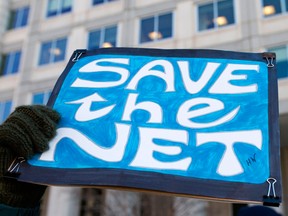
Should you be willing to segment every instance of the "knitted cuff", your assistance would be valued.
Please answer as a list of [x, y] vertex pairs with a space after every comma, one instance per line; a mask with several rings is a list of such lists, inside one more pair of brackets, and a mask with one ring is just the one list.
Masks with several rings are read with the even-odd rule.
[[48, 142], [55, 136], [56, 130], [56, 126], [60, 118], [59, 114], [55, 111], [48, 107], [43, 106], [39, 105], [34, 105], [32, 106], [21, 106], [16, 109], [0, 127], [0, 144], [6, 145], [18, 156], [22, 156], [26, 158], [30, 157], [36, 153], [42, 152], [48, 149]]
[[4, 174], [16, 156], [7, 148], [0, 146], [0, 199], [0, 203], [13, 207], [22, 208], [32, 208], [38, 205], [45, 191], [46, 186], [42, 186], [28, 183], [18, 182], [15, 180], [8, 179], [3, 177]]
[[56, 129], [56, 125], [59, 121], [60, 120], [60, 116], [58, 112], [49, 107], [41, 105], [34, 105], [30, 106], [21, 106], [17, 107], [13, 113], [10, 115], [13, 116], [17, 114], [22, 118], [21, 114], [25, 114], [27, 118], [31, 119], [41, 131], [49, 139], [53, 138], [55, 135]]

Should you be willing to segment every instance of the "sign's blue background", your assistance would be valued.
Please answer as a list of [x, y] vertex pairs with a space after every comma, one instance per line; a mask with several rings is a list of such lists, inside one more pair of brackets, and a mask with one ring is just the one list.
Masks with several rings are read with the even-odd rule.
[[[61, 140], [56, 149], [55, 161], [51, 162], [38, 160], [39, 156], [32, 159], [29, 163], [36, 166], [63, 168], [113, 168], [156, 172], [187, 177], [250, 183], [263, 183], [269, 176], [269, 153], [268, 114], [268, 81], [267, 66], [263, 62], [222, 59], [196, 58], [157, 57], [139, 56], [98, 55], [82, 58], [73, 66], [64, 81], [54, 105], [55, 109], [61, 113], [62, 117], [59, 127], [70, 127], [80, 131], [96, 143], [105, 147], [111, 147], [115, 142], [116, 135], [114, 122], [132, 125], [129, 141], [122, 161], [113, 163], [103, 161], [88, 155], [67, 138]], [[178, 143], [157, 140], [154, 142], [160, 145], [179, 146], [183, 149], [182, 153], [176, 156], [168, 156], [158, 152], [153, 155], [157, 160], [165, 162], [174, 161], [188, 157], [192, 157], [192, 162], [187, 171], [144, 169], [129, 166], [135, 155], [138, 148], [139, 138], [138, 130], [139, 126], [147, 127], [186, 130], [189, 134], [189, 142], [188, 146]], [[218, 143], [211, 143], [196, 147], [196, 132], [217, 132], [250, 130], [261, 129], [263, 138], [262, 151], [249, 144], [239, 143], [234, 144], [234, 151], [244, 170], [244, 173], [229, 177], [221, 176], [215, 172], [226, 147]], [[225, 105], [224, 110], [193, 119], [198, 122], [210, 122], [223, 116], [240, 105], [241, 107], [237, 116], [232, 120], [224, 124], [210, 128], [198, 129], [190, 129], [177, 124], [176, 117], [179, 106], [187, 100], [199, 97], [206, 97], [221, 100]], [[78, 78], [90, 80], [104, 81], [119, 80], [115, 73], [78, 73], [79, 69], [90, 62], [102, 58], [130, 58], [130, 65], [116, 65], [112, 63], [104, 63], [107, 65], [125, 67], [130, 73], [128, 80], [120, 86], [108, 88], [85, 88], [71, 87], [72, 83]], [[259, 92], [242, 94], [209, 94], [208, 90], [217, 79], [228, 63], [239, 64], [257, 64], [260, 68], [260, 74], [254, 71], [250, 73], [238, 71], [239, 74], [243, 73], [248, 75], [247, 81], [233, 81], [233, 85], [246, 85], [257, 83]], [[175, 92], [165, 92], [166, 83], [157, 77], [149, 76], [141, 80], [136, 91], [124, 89], [140, 68], [150, 61], [158, 59], [166, 60], [173, 64], [175, 79]], [[151, 101], [160, 105], [163, 110], [163, 124], [150, 124], [146, 122], [150, 117], [146, 111], [137, 111], [133, 113], [131, 122], [121, 120], [128, 93], [135, 93], [139, 94], [137, 102], [146, 101]], [[207, 63], [207, 62], [222, 63], [206, 86], [198, 94], [190, 94], [186, 92], [177, 63], [180, 60], [190, 61], [190, 75], [194, 81], [199, 79]], [[73, 118], [80, 105], [66, 103], [86, 97], [96, 92], [108, 101], [93, 104], [91, 110], [99, 109], [113, 104], [117, 104], [111, 113], [101, 118], [85, 122], [78, 122]], [[164, 71], [160, 66], [153, 69]], [[248, 165], [247, 160], [256, 159]]]

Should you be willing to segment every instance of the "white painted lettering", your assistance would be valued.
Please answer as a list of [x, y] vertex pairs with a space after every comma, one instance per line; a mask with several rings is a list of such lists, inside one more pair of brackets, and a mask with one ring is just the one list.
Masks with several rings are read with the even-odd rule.
[[[180, 107], [177, 114], [177, 122], [181, 125], [185, 127], [192, 128], [207, 128], [223, 124], [233, 119], [238, 112], [240, 108], [240, 106], [239, 106], [226, 115], [214, 121], [206, 123], [200, 123], [194, 122], [190, 119], [198, 117], [218, 111], [223, 110], [224, 106], [223, 102], [216, 99], [208, 98], [203, 98], [199, 97], [197, 98], [191, 99], [184, 102]], [[194, 110], [190, 111], [193, 106], [201, 105], [202, 104], [208, 105], [207, 106]]]
[[215, 81], [214, 85], [209, 89], [209, 93], [214, 94], [239, 94], [257, 92], [258, 88], [258, 84], [253, 84], [245, 86], [237, 86], [232, 84], [231, 81], [236, 80], [247, 80], [247, 75], [239, 75], [233, 74], [233, 72], [239, 70], [259, 72], [259, 66], [257, 65], [234, 64], [233, 64], [228, 64], [227, 66], [221, 74], [219, 78]]
[[219, 164], [217, 169], [217, 173], [223, 176], [232, 176], [237, 175], [243, 173], [243, 168], [235, 154], [233, 149], [233, 145], [238, 142], [242, 143], [246, 143], [254, 146], [261, 150], [262, 148], [262, 134], [261, 130], [252, 130], [248, 131], [244, 131], [226, 132], [204, 133], [196, 133], [196, 147], [210, 142], [215, 142], [223, 144], [226, 148], [222, 158]]
[[148, 123], [162, 123], [162, 115], [163, 117], [162, 111], [162, 107], [157, 104], [153, 102], [147, 101], [141, 102], [136, 104], [136, 99], [137, 101], [138, 94], [132, 94], [132, 93], [128, 95], [128, 97], [123, 114], [122, 119], [124, 121], [131, 121], [131, 116], [133, 112], [134, 111], [138, 109], [139, 110], [144, 110], [150, 113], [150, 117], [148, 121]]
[[[167, 92], [171, 92], [175, 91], [174, 82], [174, 69], [172, 65], [169, 61], [163, 60], [155, 60], [148, 63], [141, 68], [132, 79], [129, 84], [128, 83], [127, 89], [134, 90], [136, 90], [138, 84], [141, 79], [146, 77], [149, 76], [154, 76], [163, 79], [166, 83], [167, 86], [165, 91]], [[161, 66], [163, 67], [163, 71], [152, 69], [157, 66]]]
[[75, 120], [82, 122], [87, 121], [88, 121], [102, 117], [106, 115], [111, 112], [115, 105], [111, 105], [106, 107], [99, 110], [91, 111], [91, 106], [93, 102], [103, 102], [107, 101], [107, 100], [101, 97], [98, 93], [94, 93], [94, 94], [81, 99], [69, 102], [65, 102], [68, 104], [81, 104], [77, 111], [75, 115]]
[[195, 94], [199, 92], [206, 86], [208, 82], [211, 78], [217, 69], [219, 67], [220, 63], [214, 63], [208, 62], [201, 76], [198, 81], [194, 81], [190, 78], [190, 74], [189, 65], [187, 61], [178, 61], [178, 66], [179, 66], [182, 77], [183, 83], [187, 92], [188, 92], [191, 94]]
[[137, 151], [136, 155], [134, 159], [129, 166], [137, 167], [157, 169], [178, 170], [182, 170], [186, 171], [191, 163], [193, 158], [186, 158], [182, 159], [172, 162], [162, 162], [154, 158], [153, 153], [155, 152], [159, 152], [163, 154], [170, 155], [177, 155], [181, 153], [182, 149], [177, 146], [162, 146], [158, 145], [153, 142], [154, 139], [158, 139], [170, 141], [184, 143], [182, 144], [188, 145], [188, 136], [187, 131], [181, 130], [162, 129], [154, 128], [146, 128], [140, 127], [139, 130], [140, 136], [139, 147]]
[[108, 59], [99, 59], [91, 62], [83, 66], [79, 71], [81, 73], [89, 73], [106, 72], [115, 73], [120, 75], [120, 79], [116, 81], [112, 81], [108, 82], [100, 81], [102, 82], [96, 81], [86, 80], [79, 78], [77, 78], [71, 86], [72, 87], [93, 88], [106, 88], [118, 86], [122, 84], [126, 81], [129, 76], [129, 72], [127, 69], [119, 67], [113, 66], [101, 66], [97, 64], [105, 62], [121, 64], [125, 65], [129, 65], [129, 59], [125, 58], [110, 58], [112, 59], [106, 58]]
[[50, 142], [49, 147], [49, 151], [44, 152], [39, 159], [43, 161], [55, 161], [54, 157], [57, 145], [64, 138], [68, 138], [72, 140], [76, 145], [86, 153], [96, 158], [109, 162], [118, 162], [122, 160], [125, 150], [130, 132], [130, 126], [123, 124], [115, 123], [116, 127], [116, 135], [117, 133], [116, 141], [114, 146], [110, 148], [105, 148], [92, 141], [88, 137], [77, 130], [72, 128], [61, 128], [57, 129], [57, 136]]

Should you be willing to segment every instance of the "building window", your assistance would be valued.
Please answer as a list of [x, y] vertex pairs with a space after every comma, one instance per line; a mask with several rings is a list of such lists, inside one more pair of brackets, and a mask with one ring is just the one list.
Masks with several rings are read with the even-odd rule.
[[8, 100], [4, 101], [0, 101], [0, 124], [4, 122], [7, 117], [8, 117], [11, 111], [12, 106], [12, 102], [11, 100]]
[[233, 0], [212, 0], [214, 1], [207, 4], [203, 4], [198, 6], [198, 30], [200, 31], [217, 28], [233, 24], [235, 23], [234, 11], [234, 7]]
[[152, 41], [156, 41], [167, 38], [171, 38], [172, 36], [172, 13], [166, 13], [168, 14], [156, 15], [152, 17], [142, 19], [140, 29], [141, 27], [140, 39], [140, 43], [143, 43]]
[[66, 13], [71, 11], [72, 7], [72, 0], [49, 0], [48, 3], [47, 13], [47, 17], [55, 16]]
[[63, 39], [51, 40], [53, 41], [44, 42], [41, 44], [40, 57], [39, 61], [39, 65], [42, 65], [49, 64], [57, 62], [62, 61], [65, 59], [66, 48], [67, 38], [61, 38]]
[[51, 91], [50, 90], [42, 92], [34, 93], [32, 99], [32, 104], [39, 104], [46, 105], [48, 101], [51, 94]]
[[89, 31], [88, 45], [88, 49], [97, 49], [102, 47], [105, 48], [114, 47], [116, 46], [117, 32], [117, 26], [110, 26], [112, 27], [107, 27], [91, 31], [90, 33]]
[[262, 12], [264, 17], [267, 17], [279, 14], [284, 13], [288, 11], [288, 0], [263, 0], [263, 5]]
[[29, 7], [27, 6], [28, 7], [19, 8], [15, 10], [11, 11], [10, 18], [8, 25], [8, 29], [14, 29], [26, 26], [28, 22], [29, 12]]
[[286, 45], [282, 46], [281, 46], [268, 49], [269, 52], [274, 52], [276, 53], [277, 67], [277, 74], [278, 78], [287, 78], [288, 76], [288, 46]]
[[117, 1], [115, 0], [92, 0], [92, 4], [95, 5], [106, 3], [114, 1]]
[[21, 51], [15, 51], [6, 54], [2, 56], [1, 61], [0, 76], [4, 76], [17, 73], [19, 70], [20, 61], [21, 57]]

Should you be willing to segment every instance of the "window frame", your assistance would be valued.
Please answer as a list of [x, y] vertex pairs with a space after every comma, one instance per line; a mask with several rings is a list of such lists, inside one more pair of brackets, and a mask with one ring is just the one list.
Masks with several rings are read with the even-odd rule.
[[19, 72], [21, 64], [21, 60], [22, 52], [21, 50], [17, 50], [9, 52], [3, 54], [1, 57], [0, 77], [4, 76], [8, 76], [13, 74], [17, 74]]
[[92, 5], [93, 6], [102, 5], [103, 4], [110, 3], [118, 0], [103, 0], [103, 1], [99, 3], [95, 3], [94, 0], [91, 1]]
[[[285, 48], [286, 57], [286, 61], [285, 61], [287, 64], [288, 66], [288, 44], [285, 44], [281, 45], [270, 47], [266, 49], [269, 52], [276, 52], [272, 50], [274, 49], [274, 50], [278, 48], [278, 49], [281, 48]], [[286, 71], [286, 76], [282, 77], [279, 77], [280, 73], [279, 75], [279, 67], [277, 70], [277, 79], [280, 80], [284, 79], [288, 79], [288, 67]], [[277, 62], [276, 63], [277, 65]]]
[[9, 22], [7, 26], [7, 30], [13, 30], [26, 27], [27, 26], [29, 22], [30, 8], [29, 6], [24, 6], [22, 7], [18, 7], [20, 8], [13, 9], [10, 11], [10, 15]]
[[[107, 36], [106, 35], [106, 31], [110, 29], [114, 28], [116, 29], [115, 40], [115, 46], [112, 44], [112, 48], [113, 47], [117, 47], [118, 43], [118, 25], [116, 24], [114, 25], [104, 26], [99, 28], [93, 29], [89, 31], [88, 31], [87, 48], [87, 49], [91, 50], [94, 49], [109, 47], [111, 46], [103, 46], [103, 44], [107, 42], [111, 42], [105, 40]], [[90, 46], [91, 37], [93, 37], [90, 35], [94, 33], [98, 31], [100, 32], [99, 42], [99, 46], [98, 48], [95, 46], [94, 48], [91, 44]], [[101, 44], [102, 46], [100, 46]]]
[[57, 5], [55, 11], [50, 10], [50, 4], [53, 4], [50, 2], [54, 0], [48, 0], [47, 3], [46, 18], [50, 18], [55, 17], [68, 13], [72, 11], [73, 3], [73, 1], [71, 0], [70, 7], [68, 9], [64, 10], [66, 8], [63, 6], [66, 0], [55, 0], [53, 1], [57, 1]]
[[[44, 66], [53, 64], [59, 62], [63, 61], [66, 59], [66, 55], [68, 42], [68, 37], [60, 37], [51, 40], [43, 41], [40, 43], [38, 59], [38, 66]], [[62, 47], [57, 46], [57, 43], [61, 43], [59, 42], [63, 40], [65, 41], [64, 47], [63, 51], [62, 49], [60, 49], [60, 53], [62, 51], [65, 53], [61, 54], [62, 53], [58, 54], [64, 56], [58, 59], [57, 58], [57, 53], [53, 54], [52, 52], [53, 49], [56, 53], [58, 51], [56, 50]], [[47, 51], [46, 48], [50, 50], [52, 51], [48, 51]], [[48, 58], [48, 60], [45, 60], [45, 58]], [[44, 56], [47, 55], [47, 57]], [[43, 47], [46, 46], [48, 47]]]
[[[41, 91], [32, 93], [32, 97], [31, 104], [37, 104], [46, 105], [49, 99], [52, 92], [52, 90], [43, 90], [45, 91]], [[38, 101], [36, 99], [37, 96], [40, 96], [41, 97], [41, 101], [39, 104]]]
[[195, 25], [196, 27], [196, 31], [202, 33], [200, 32], [204, 32], [214, 30], [218, 30], [220, 29], [229, 27], [237, 24], [236, 14], [235, 1], [236, 0], [231, 0], [233, 8], [233, 21], [235, 22], [224, 24], [226, 25], [218, 25], [217, 22], [213, 22], [213, 27], [210, 28], [200, 29], [200, 22], [199, 15], [200, 17], [199, 8], [200, 6], [204, 6], [207, 5], [212, 4], [213, 9], [212, 20], [212, 21], [220, 16], [218, 16], [219, 13], [218, 2], [222, 0], [211, 0], [209, 1], [197, 4], [196, 8], [196, 16], [197, 24]]
[[262, 18], [266, 19], [268, 18], [280, 16], [288, 13], [288, 0], [286, 3], [286, 0], [279, 0], [280, 2], [279, 1], [280, 5], [280, 8], [281, 12], [279, 13], [273, 13], [265, 16], [264, 11], [265, 6], [264, 5], [264, 0], [261, 0], [261, 4], [262, 14], [261, 12]]
[[[170, 39], [174, 37], [174, 12], [172, 11], [166, 11], [168, 12], [158, 13], [157, 13], [153, 15], [140, 18], [139, 23], [139, 31], [138, 44], [143, 44], [157, 42]], [[171, 35], [167, 37], [159, 38], [157, 38], [157, 35], [155, 38], [148, 41], [143, 41], [142, 43], [142, 23], [145, 19], [146, 20], [153, 18], [154, 28], [153, 27], [153, 32], [159, 32], [159, 18], [167, 15], [171, 15]]]

